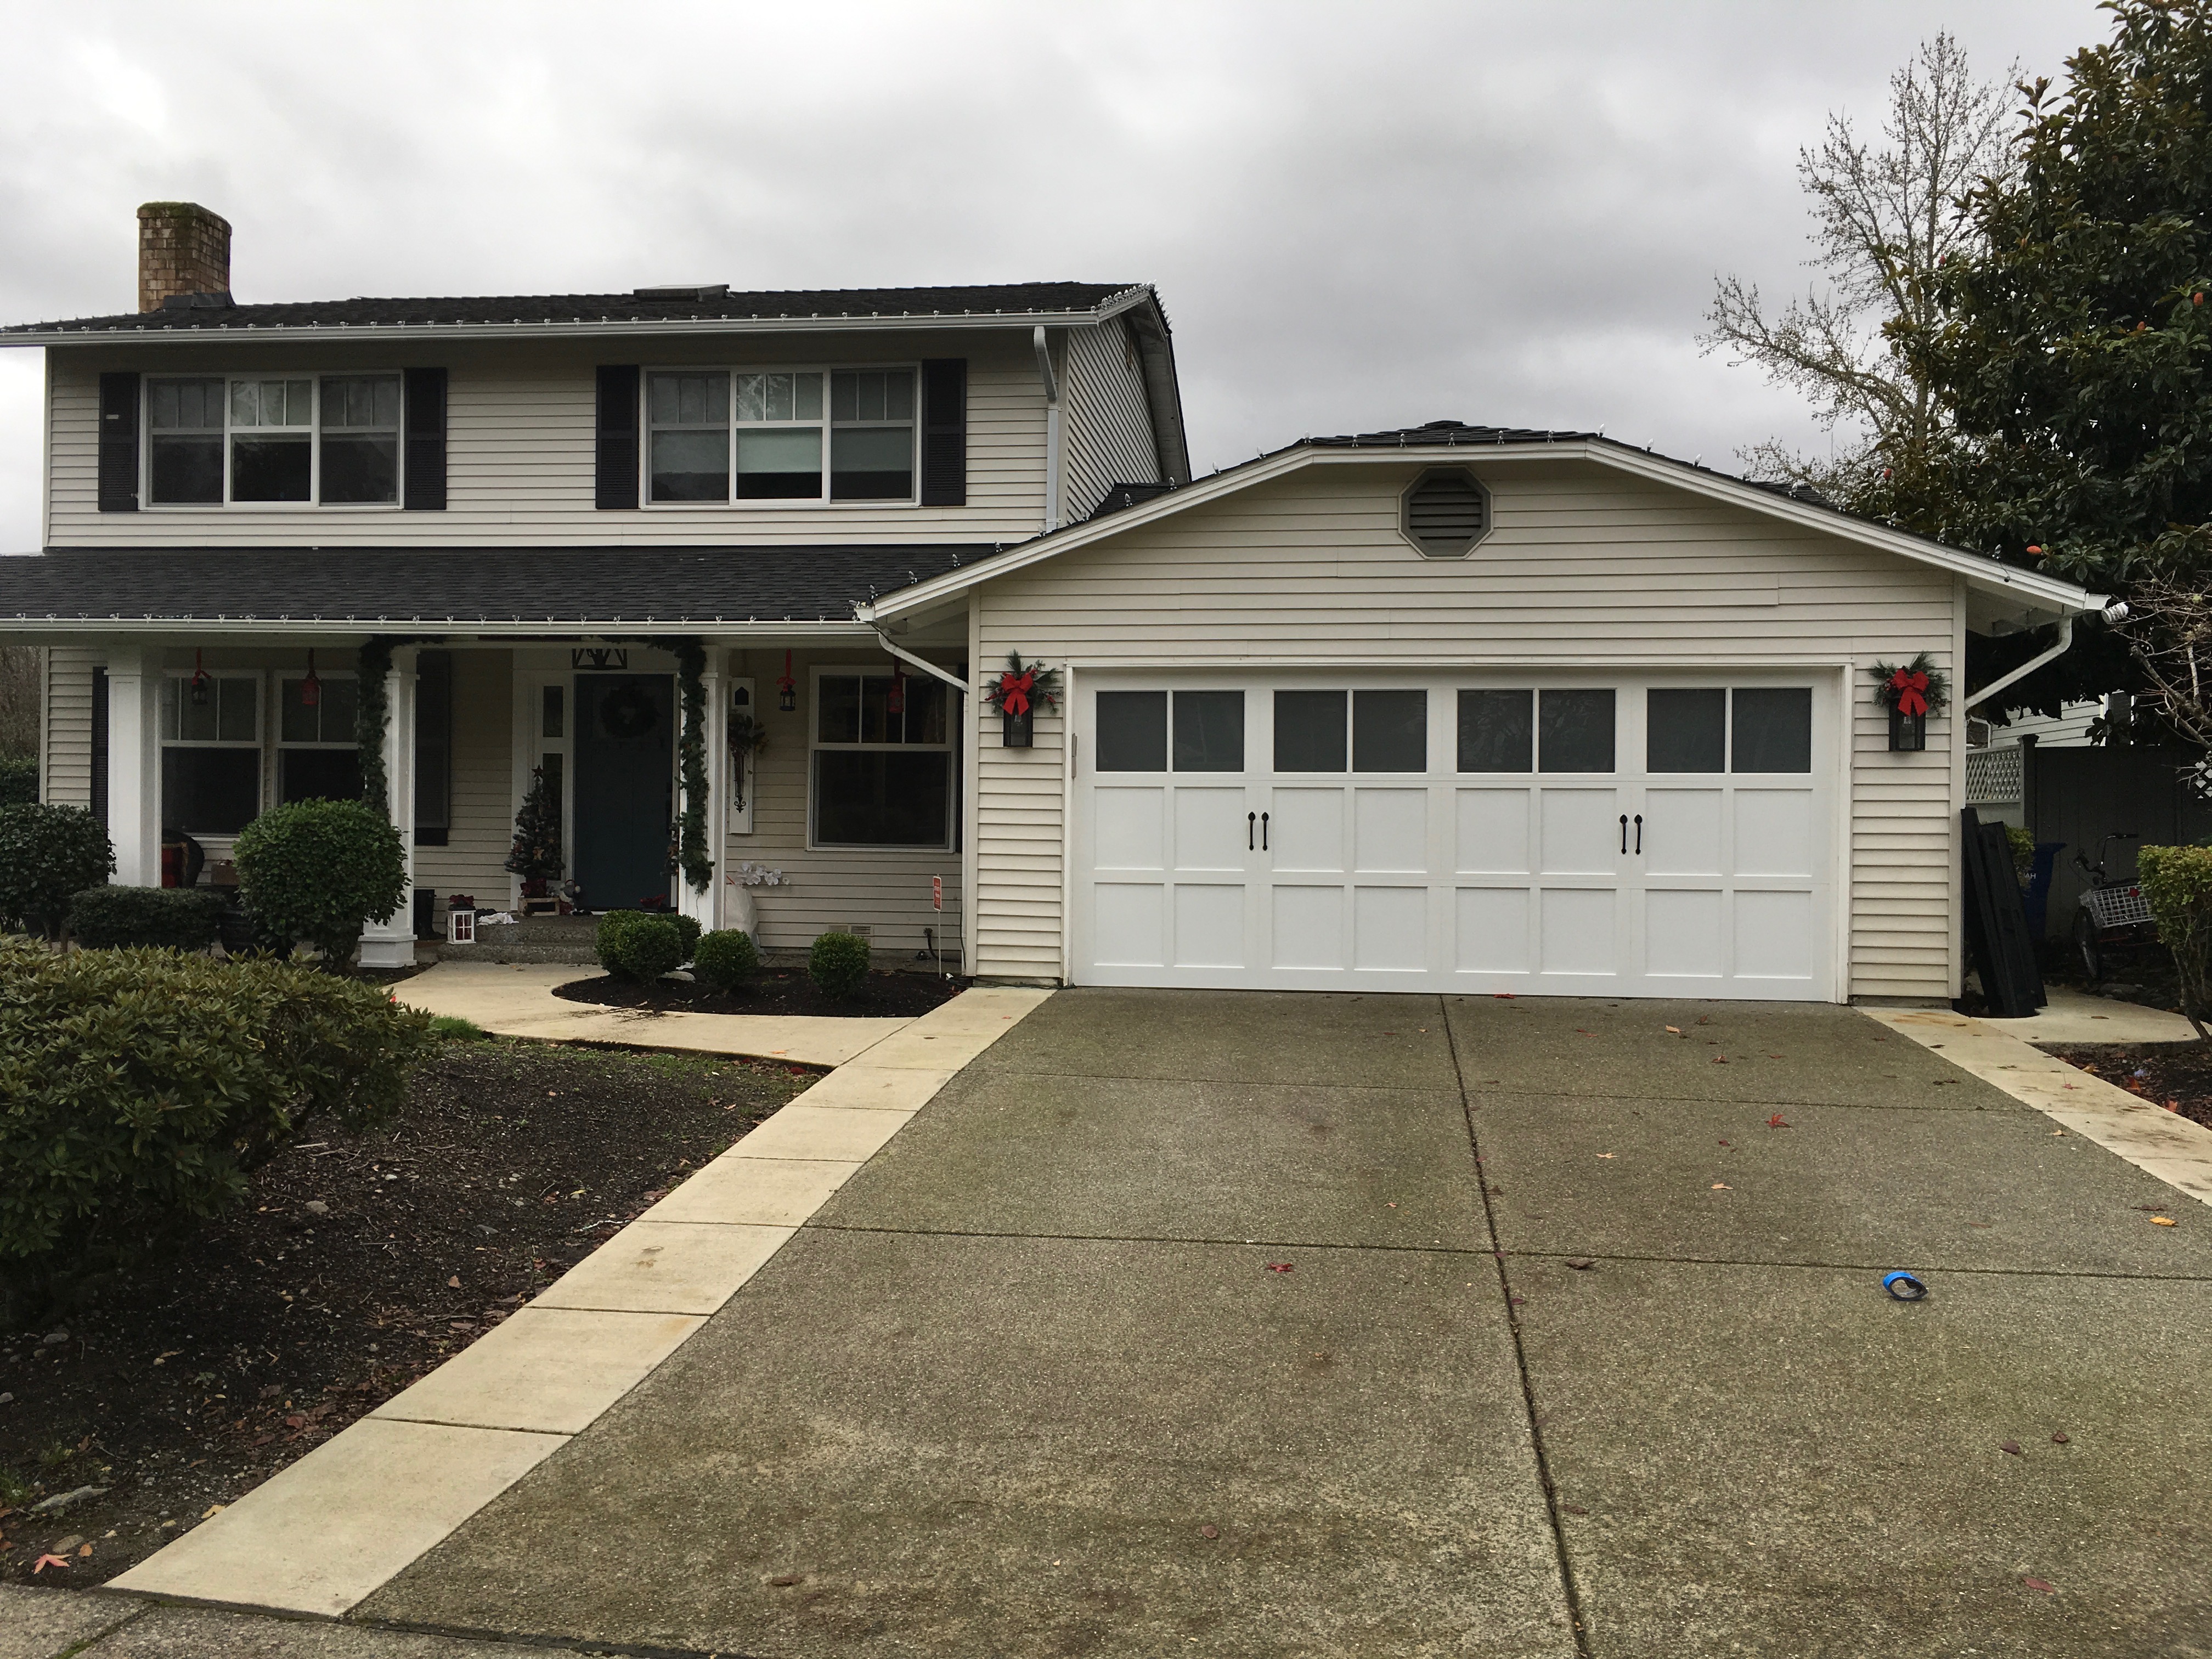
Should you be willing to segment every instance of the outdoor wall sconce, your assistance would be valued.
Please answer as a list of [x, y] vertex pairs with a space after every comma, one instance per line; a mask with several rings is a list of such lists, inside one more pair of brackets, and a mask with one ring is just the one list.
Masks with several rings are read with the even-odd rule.
[[1917, 752], [1926, 749], [1926, 726], [1929, 717], [1940, 711], [1948, 696], [1944, 674], [1931, 666], [1928, 653], [1923, 652], [1902, 667], [1876, 662], [1871, 671], [1876, 680], [1875, 700], [1889, 711], [1889, 750], [1897, 752]]

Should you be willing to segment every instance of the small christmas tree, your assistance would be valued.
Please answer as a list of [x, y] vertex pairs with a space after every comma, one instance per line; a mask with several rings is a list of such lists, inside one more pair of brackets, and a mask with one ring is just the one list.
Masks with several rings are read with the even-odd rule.
[[559, 877], [565, 868], [562, 833], [562, 805], [556, 791], [541, 768], [533, 769], [531, 786], [516, 818], [512, 850], [503, 867], [531, 882], [544, 882]]

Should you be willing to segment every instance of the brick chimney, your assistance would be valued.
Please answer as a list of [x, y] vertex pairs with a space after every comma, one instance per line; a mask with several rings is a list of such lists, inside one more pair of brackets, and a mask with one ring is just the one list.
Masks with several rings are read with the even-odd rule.
[[155, 201], [138, 208], [138, 310], [143, 313], [163, 309], [166, 302], [185, 296], [210, 295], [208, 304], [230, 305], [229, 257], [232, 228], [227, 220], [195, 203]]

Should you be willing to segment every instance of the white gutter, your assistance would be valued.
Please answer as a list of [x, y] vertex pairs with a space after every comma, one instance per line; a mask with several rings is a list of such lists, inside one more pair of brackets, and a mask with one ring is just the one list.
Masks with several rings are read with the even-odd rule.
[[878, 641], [887, 653], [940, 681], [964, 696], [970, 690], [964, 680], [894, 643], [883, 629], [871, 625]]
[[902, 314], [632, 319], [609, 317], [580, 320], [380, 324], [246, 325], [191, 324], [186, 326], [47, 330], [0, 333], [0, 348], [176, 343], [356, 340], [436, 341], [459, 338], [505, 340], [612, 336], [632, 337], [855, 331], [969, 331], [1022, 325], [1069, 327], [1098, 325], [1142, 302], [1152, 292], [1146, 284], [1111, 295], [1093, 309], [1050, 312], [988, 312]]
[[1970, 710], [2057, 658], [2070, 647], [2075, 616], [2069, 612], [2059, 618], [2057, 643], [1983, 688], [1963, 702], [1961, 710]]
[[349, 635], [413, 631], [489, 638], [556, 641], [573, 639], [708, 636], [726, 638], [815, 637], [848, 640], [869, 638], [870, 628], [861, 622], [704, 618], [670, 621], [485, 619], [439, 617], [235, 618], [199, 615], [167, 617], [0, 617], [0, 640], [19, 635], [53, 635], [172, 634], [182, 629], [237, 635], [290, 636], [307, 631]]
[[1061, 466], [1063, 439], [1063, 416], [1060, 386], [1053, 370], [1046, 328], [1041, 322], [1033, 328], [1032, 342], [1047, 405], [1047, 469], [1042, 531], [1048, 534], [1060, 526]]

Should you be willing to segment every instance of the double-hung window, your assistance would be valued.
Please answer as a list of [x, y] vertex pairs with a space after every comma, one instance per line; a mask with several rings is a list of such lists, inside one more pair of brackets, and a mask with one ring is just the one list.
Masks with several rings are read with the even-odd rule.
[[147, 384], [149, 499], [156, 506], [288, 503], [395, 506], [399, 501], [402, 381], [398, 374], [151, 378]]
[[334, 675], [329, 678], [283, 677], [280, 681], [278, 734], [278, 799], [283, 804], [313, 799], [359, 799], [363, 787], [356, 739], [358, 680], [352, 677]]
[[677, 370], [649, 372], [645, 380], [650, 501], [659, 503], [770, 501], [910, 501], [915, 487], [915, 370], [898, 368], [827, 371]]
[[946, 848], [950, 846], [952, 758], [945, 685], [933, 679], [880, 671], [820, 670], [815, 682], [816, 713], [812, 786], [812, 842], [818, 847]]
[[231, 835], [246, 827], [260, 811], [261, 747], [258, 674], [165, 677], [161, 688], [161, 811], [163, 827], [197, 835]]

